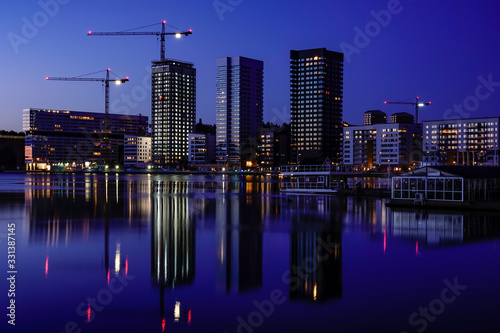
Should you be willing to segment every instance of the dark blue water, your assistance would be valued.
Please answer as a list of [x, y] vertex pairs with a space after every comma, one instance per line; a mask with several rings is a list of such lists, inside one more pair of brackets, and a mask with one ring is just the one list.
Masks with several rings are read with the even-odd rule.
[[[497, 332], [500, 324], [500, 219], [498, 215], [429, 211], [393, 211], [385, 206], [385, 199], [328, 196], [280, 195], [277, 181], [264, 177], [234, 176], [123, 175], [29, 175], [0, 173], [0, 267], [3, 281], [0, 285], [0, 332], [242, 332]], [[15, 225], [16, 250], [15, 326], [8, 324], [7, 246], [8, 223]]]

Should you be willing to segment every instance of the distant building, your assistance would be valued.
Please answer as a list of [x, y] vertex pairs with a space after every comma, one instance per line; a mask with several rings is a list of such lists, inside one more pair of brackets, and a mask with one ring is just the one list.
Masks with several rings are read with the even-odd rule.
[[130, 136], [126, 135], [124, 139], [124, 165], [128, 167], [128, 166], [132, 166], [138, 163], [144, 163], [151, 162], [152, 156], [151, 137], [143, 136]]
[[291, 77], [290, 81], [291, 107], [291, 127], [292, 143], [299, 160], [304, 164], [312, 164], [321, 163], [327, 158], [334, 162], [340, 161], [342, 122], [343, 78], [343, 54], [322, 48], [297, 51], [290, 51], [290, 69]]
[[445, 120], [423, 121], [423, 165], [442, 165], [489, 166], [499, 166], [499, 153], [498, 139], [500, 132], [499, 124], [500, 122], [500, 117], [490, 117], [486, 118], [455, 119]]
[[9, 170], [24, 169], [24, 156], [25, 136], [17, 134], [13, 135], [14, 134], [0, 134], [0, 170]]
[[204, 164], [213, 163], [215, 160], [215, 135], [210, 134], [206, 134], [190, 133], [188, 136], [188, 162], [196, 164]]
[[371, 168], [377, 166], [388, 166], [409, 165], [417, 161], [415, 156], [420, 156], [420, 152], [414, 149], [419, 146], [421, 134], [420, 126], [407, 124], [376, 124], [376, 125], [344, 127], [343, 144], [343, 164], [355, 167]]
[[188, 133], [192, 133], [194, 129], [196, 116], [196, 70], [191, 63], [174, 60], [166, 60], [164, 61], [154, 61], [152, 67], [152, 147], [153, 163], [160, 165], [171, 165], [180, 163], [187, 160], [188, 154]]
[[263, 118], [263, 61], [242, 57], [224, 57], [217, 58], [216, 111], [216, 156], [217, 162], [242, 167], [246, 166], [247, 162], [252, 162], [256, 160], [258, 134]]
[[272, 171], [281, 166], [289, 163], [291, 159], [290, 132], [290, 125], [286, 124], [269, 128], [264, 128], [260, 131], [259, 146], [258, 153], [259, 151], [259, 167], [261, 170]]
[[364, 125], [368, 125], [383, 124], [387, 123], [387, 114], [379, 110], [369, 110], [365, 112], [364, 111], [363, 123]]
[[405, 112], [401, 112], [399, 113], [395, 113], [390, 116], [390, 123], [413, 124], [415, 123], [415, 121], [414, 117], [412, 114]]
[[25, 161], [27, 170], [49, 169], [59, 165], [72, 168], [82, 168], [94, 163], [101, 166], [106, 163], [115, 164], [123, 164], [124, 156], [124, 135], [146, 136], [148, 125], [148, 117], [137, 115], [131, 115], [109, 114], [109, 135], [105, 130], [105, 113], [99, 113], [61, 110], [39, 109], [31, 108], [23, 110], [23, 130], [26, 134], [25, 141]]

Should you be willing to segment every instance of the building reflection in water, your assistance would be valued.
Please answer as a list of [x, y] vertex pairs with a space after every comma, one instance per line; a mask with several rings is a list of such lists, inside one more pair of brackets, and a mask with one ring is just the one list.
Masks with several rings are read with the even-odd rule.
[[159, 296], [161, 323], [162, 332], [172, 322], [176, 323], [183, 322], [190, 326], [192, 310], [188, 307], [182, 306], [180, 301], [176, 301], [171, 309], [172, 299], [165, 300], [165, 290], [175, 288], [179, 286], [192, 284], [195, 276], [195, 221], [196, 215], [190, 206], [191, 202], [187, 192], [187, 187], [182, 183], [172, 182], [154, 181], [152, 185], [152, 221], [151, 258], [152, 276], [153, 284], [159, 287]]
[[170, 288], [174, 288], [179, 285], [192, 283], [195, 273], [195, 242], [194, 217], [190, 215], [188, 196], [169, 195], [155, 194], [153, 198], [152, 248], [152, 274], [154, 284]]
[[216, 237], [217, 255], [216, 282], [219, 290], [223, 290], [227, 293], [234, 292], [242, 292], [262, 287], [262, 271], [263, 257], [262, 220], [261, 209], [257, 206], [261, 203], [252, 195], [223, 195], [216, 198]]
[[390, 222], [392, 235], [396, 237], [401, 237], [413, 241], [420, 242], [421, 245], [429, 245], [433, 246], [451, 244], [459, 244], [484, 239], [500, 237], [500, 225], [497, 223], [500, 218], [498, 214], [483, 214], [466, 213], [456, 214], [439, 211], [425, 210], [418, 211], [408, 210], [391, 210], [390, 215], [391, 220]]
[[298, 196], [293, 199], [296, 208], [292, 218], [290, 261], [290, 275], [289, 294], [291, 300], [301, 300], [322, 302], [342, 297], [342, 240], [341, 231], [343, 211], [340, 207], [344, 205], [343, 199], [331, 200], [327, 197], [319, 196], [314, 197], [306, 196]]
[[[89, 240], [96, 240], [94, 236], [104, 234], [103, 245], [103, 255], [104, 275], [109, 284], [110, 274], [121, 274], [128, 275], [129, 262], [127, 253], [123, 253], [121, 242], [110, 244], [110, 237], [132, 227], [139, 230], [147, 228], [147, 224], [150, 219], [150, 205], [151, 199], [148, 192], [136, 190], [143, 189], [148, 185], [148, 181], [126, 180], [118, 175], [99, 175], [95, 174], [75, 175], [54, 175], [34, 174], [27, 176], [24, 199], [29, 227], [29, 242], [46, 244], [48, 250], [45, 260], [45, 276], [49, 277], [49, 267], [50, 249], [62, 245], [67, 246], [76, 239]], [[136, 189], [132, 193], [131, 188]]]

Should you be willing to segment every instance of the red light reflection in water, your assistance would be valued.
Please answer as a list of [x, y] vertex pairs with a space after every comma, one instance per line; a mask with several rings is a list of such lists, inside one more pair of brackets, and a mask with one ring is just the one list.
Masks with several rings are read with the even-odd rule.
[[110, 271], [108, 267], [107, 276], [107, 285], [109, 285], [110, 279]]
[[192, 314], [191, 309], [189, 309], [188, 316], [187, 324], [189, 325], [191, 324]]
[[45, 267], [45, 277], [46, 279], [48, 275], [49, 263], [49, 255], [46, 256]]
[[162, 319], [162, 331], [165, 331], [166, 322], [164, 316]]
[[90, 303], [88, 304], [87, 315], [87, 322], [89, 322], [90, 324], [91, 318], [91, 314], [92, 314], [91, 310]]
[[127, 255], [125, 263], [125, 276], [128, 276], [128, 255]]
[[416, 241], [416, 252], [415, 253], [417, 257], [418, 254], [418, 241]]
[[384, 229], [384, 233], [383, 244], [383, 250], [385, 254], [386, 251], [386, 229]]

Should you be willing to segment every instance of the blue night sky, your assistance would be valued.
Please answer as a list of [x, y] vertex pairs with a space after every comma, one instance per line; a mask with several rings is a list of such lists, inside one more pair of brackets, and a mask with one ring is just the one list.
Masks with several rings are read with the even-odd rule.
[[[45, 81], [45, 76], [76, 76], [109, 68], [120, 76], [130, 76], [130, 82], [111, 89], [111, 112], [150, 115], [149, 71], [151, 60], [159, 59], [159, 43], [155, 36], [141, 37], [87, 37], [87, 31], [120, 31], [160, 22], [164, 19], [178, 29], [193, 29], [193, 35], [179, 39], [167, 37], [166, 49], [167, 57], [193, 62], [197, 70], [197, 117], [209, 123], [215, 123], [215, 61], [217, 57], [242, 55], [264, 61], [264, 120], [278, 122], [289, 121], [289, 51], [320, 47], [345, 52], [344, 87], [344, 121], [355, 124], [362, 123], [362, 113], [369, 109], [381, 109], [389, 114], [400, 111], [414, 112], [412, 106], [383, 104], [384, 100], [401, 101], [419, 96], [433, 105], [420, 111], [420, 120], [465, 117], [500, 116], [500, 40], [497, 2], [492, 0], [467, 0], [458, 2], [427, 0], [377, 1], [358, 0], [346, 1], [321, 0], [315, 1], [212, 0], [196, 1], [135, 1], [59, 0], [57, 11], [53, 5], [57, 0], [26, 1], [0, 0], [0, 64], [0, 74], [3, 79], [0, 95], [1, 130], [22, 130], [22, 108], [48, 108], [104, 112], [104, 89], [100, 83]], [[380, 16], [383, 24], [377, 24], [371, 12], [386, 10], [389, 6], [393, 14]], [[369, 40], [361, 38], [358, 32], [368, 29]], [[50, 15], [44, 14], [43, 3], [52, 4], [47, 10]], [[462, 111], [452, 108], [466, 104]], [[159, 25], [145, 30], [161, 29]], [[28, 29], [34, 22], [36, 30]], [[213, 4], [219, 4], [219, 13]]]

